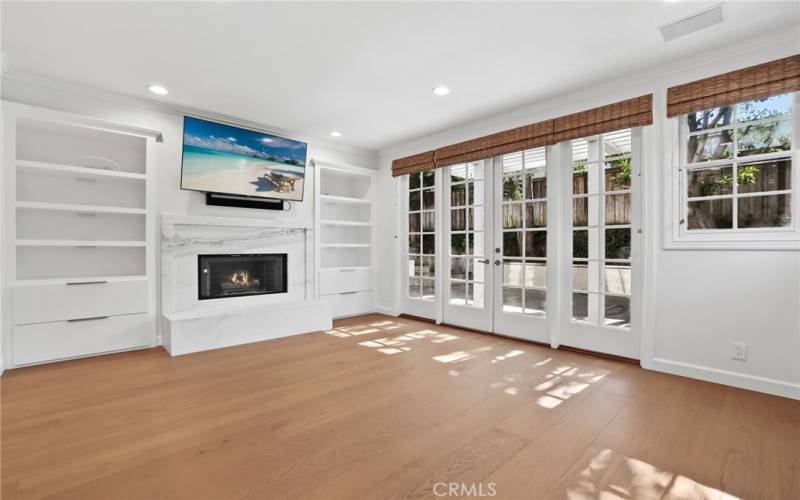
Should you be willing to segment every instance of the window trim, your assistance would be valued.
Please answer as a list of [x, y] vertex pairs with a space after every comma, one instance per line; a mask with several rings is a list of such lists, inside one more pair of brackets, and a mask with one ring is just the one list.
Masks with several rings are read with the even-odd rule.
[[[791, 192], [792, 196], [791, 208], [793, 216], [791, 226], [776, 228], [754, 228], [687, 230], [687, 225], [679, 222], [686, 219], [688, 207], [688, 196], [686, 190], [687, 165], [685, 161], [687, 145], [684, 140], [688, 135], [686, 114], [667, 119], [665, 123], [664, 140], [666, 147], [663, 164], [667, 166], [664, 173], [665, 183], [664, 194], [667, 198], [664, 220], [663, 250], [800, 250], [800, 198], [798, 166], [800, 139], [800, 92], [794, 92], [793, 97], [793, 110], [791, 119], [793, 148], [787, 152], [771, 153], [757, 156], [757, 161], [779, 158], [790, 158], [792, 162]], [[762, 193], [722, 195], [718, 197], [736, 199], [749, 196], [778, 195], [782, 192], [766, 192]], [[703, 166], [712, 167], [731, 163], [731, 160], [714, 160], [703, 162]]]

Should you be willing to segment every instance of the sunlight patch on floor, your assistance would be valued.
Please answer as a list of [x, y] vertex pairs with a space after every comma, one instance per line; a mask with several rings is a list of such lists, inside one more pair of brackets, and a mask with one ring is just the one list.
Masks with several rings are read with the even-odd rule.
[[385, 354], [392, 355], [412, 350], [408, 344], [417, 341], [426, 340], [436, 344], [458, 339], [458, 336], [441, 333], [435, 330], [426, 329], [402, 334], [395, 337], [389, 337], [370, 340], [359, 342], [358, 345], [363, 347], [374, 348]]
[[389, 331], [406, 326], [407, 324], [388, 320], [386, 321], [380, 321], [367, 324], [356, 325], [336, 327], [330, 330], [325, 331], [326, 334], [342, 338], [356, 336], [378, 333], [382, 331]]
[[524, 353], [524, 351], [518, 350], [512, 350], [502, 355], [496, 356], [492, 361], [491, 359], [491, 363], [495, 363], [509, 359], [520, 355]]
[[566, 496], [571, 499], [617, 499], [664, 498], [734, 500], [739, 498], [722, 491], [702, 484], [682, 475], [664, 470], [644, 461], [626, 456], [609, 449], [604, 449], [592, 458], [588, 466], [581, 471], [576, 481], [567, 487]]
[[598, 382], [607, 376], [611, 372], [601, 369], [591, 369], [580, 371], [578, 367], [563, 364], [545, 376], [546, 380], [534, 387], [534, 391], [546, 393], [537, 399], [537, 404], [542, 407], [548, 409], [552, 409], [558, 406], [565, 401], [583, 391], [593, 384]]

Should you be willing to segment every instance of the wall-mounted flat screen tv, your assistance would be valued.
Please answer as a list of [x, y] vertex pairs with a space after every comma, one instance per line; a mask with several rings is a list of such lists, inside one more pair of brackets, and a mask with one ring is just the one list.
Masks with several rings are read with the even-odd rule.
[[181, 188], [187, 190], [298, 201], [303, 200], [307, 147], [306, 143], [269, 134], [186, 116], [184, 120], [183, 152], [181, 178]]

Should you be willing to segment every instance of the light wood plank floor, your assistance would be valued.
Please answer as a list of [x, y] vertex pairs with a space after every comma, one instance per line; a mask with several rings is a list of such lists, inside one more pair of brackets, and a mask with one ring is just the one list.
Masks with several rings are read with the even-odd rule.
[[456, 484], [452, 498], [492, 493], [503, 499], [560, 498], [800, 498], [800, 402], [642, 370], [633, 365], [407, 319], [373, 315], [338, 321], [334, 330], [174, 358], [159, 348], [5, 372], [2, 381], [2, 498], [119, 499], [322, 499], [435, 498]]

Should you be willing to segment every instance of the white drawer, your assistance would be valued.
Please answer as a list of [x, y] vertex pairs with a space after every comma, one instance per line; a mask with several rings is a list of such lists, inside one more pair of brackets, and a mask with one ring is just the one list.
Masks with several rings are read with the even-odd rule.
[[363, 269], [324, 269], [320, 270], [320, 295], [336, 294], [342, 292], [364, 291], [373, 289], [371, 269], [365, 268]]
[[333, 317], [335, 318], [370, 313], [374, 312], [374, 295], [372, 291], [363, 291], [359, 292], [345, 292], [337, 294], [321, 296], [320, 298], [331, 302]]
[[92, 317], [139, 313], [148, 311], [148, 283], [147, 279], [116, 281], [95, 281], [88, 279], [70, 284], [19, 285], [13, 287], [13, 321], [15, 325], [21, 325]]
[[112, 317], [15, 326], [13, 330], [13, 361], [15, 365], [21, 365], [128, 349], [147, 346], [151, 340], [151, 321], [147, 313]]

